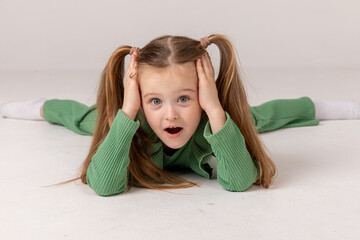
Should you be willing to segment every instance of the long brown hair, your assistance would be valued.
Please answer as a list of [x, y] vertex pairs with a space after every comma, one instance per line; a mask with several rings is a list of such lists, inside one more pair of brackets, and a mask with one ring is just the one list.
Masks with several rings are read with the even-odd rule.
[[[259, 137], [251, 118], [251, 113], [237, 63], [233, 46], [226, 36], [218, 34], [209, 35], [209, 40], [220, 49], [220, 66], [216, 84], [218, 91], [218, 96], [223, 109], [229, 113], [233, 121], [237, 125], [244, 137], [247, 149], [254, 159], [260, 173], [255, 184], [265, 188], [269, 187], [276, 172], [275, 165], [266, 152], [262, 142]], [[123, 82], [125, 57], [130, 53], [131, 46], [124, 45], [114, 51], [102, 73], [96, 103], [98, 113], [90, 150], [80, 169], [80, 177], [67, 181], [70, 182], [79, 179], [86, 185], [86, 178], [87, 170], [93, 156], [105, 138], [118, 111], [123, 106], [124, 88]], [[133, 186], [143, 187], [160, 190], [169, 189], [187, 188], [199, 185], [160, 169], [151, 161], [151, 146], [154, 142], [143, 133], [140, 127], [132, 140], [129, 154], [130, 162], [128, 169], [128, 186], [127, 191]], [[164, 35], [154, 39], [143, 48], [139, 49], [137, 59], [139, 73], [142, 67], [149, 66], [164, 68], [174, 64], [179, 64], [194, 61], [202, 56], [206, 51], [199, 41], [183, 36]]]

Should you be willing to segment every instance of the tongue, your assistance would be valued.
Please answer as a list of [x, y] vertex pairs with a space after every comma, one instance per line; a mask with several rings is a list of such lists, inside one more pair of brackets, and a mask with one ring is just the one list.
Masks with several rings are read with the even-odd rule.
[[168, 128], [166, 129], [169, 133], [174, 134], [179, 132], [182, 128], [177, 127], [175, 128]]

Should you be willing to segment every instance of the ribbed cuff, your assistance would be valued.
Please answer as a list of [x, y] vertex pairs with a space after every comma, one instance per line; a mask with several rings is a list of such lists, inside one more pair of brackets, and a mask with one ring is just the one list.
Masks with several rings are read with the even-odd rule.
[[217, 169], [218, 181], [221, 186], [230, 191], [243, 191], [249, 188], [255, 181], [258, 173], [253, 161], [246, 147], [245, 141], [244, 137], [237, 126], [232, 120], [227, 112], [225, 112], [226, 116], [226, 121], [223, 127], [219, 131], [214, 134], [211, 134], [210, 129], [210, 122], [207, 123], [204, 130], [204, 136], [211, 145], [213, 151], [218, 160], [217, 165]]
[[205, 140], [206, 139], [212, 146], [215, 145], [219, 144], [223, 145], [225, 143], [222, 141], [228, 141], [229, 137], [235, 130], [233, 125], [230, 119], [230, 115], [225, 111], [226, 117], [226, 121], [223, 127], [218, 131], [214, 134], [211, 133], [211, 129], [210, 122], [209, 120], [205, 126], [204, 133]]
[[140, 125], [139, 121], [134, 121], [127, 117], [121, 109], [120, 109], [117, 114], [110, 129], [106, 137], [92, 158], [87, 171], [87, 178], [88, 184], [94, 191], [100, 195], [107, 196], [117, 194], [124, 191], [127, 185], [127, 168], [130, 162], [129, 157], [130, 148], [133, 137]]

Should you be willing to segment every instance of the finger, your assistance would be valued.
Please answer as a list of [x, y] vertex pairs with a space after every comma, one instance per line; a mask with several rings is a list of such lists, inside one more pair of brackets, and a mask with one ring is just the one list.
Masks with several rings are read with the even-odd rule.
[[214, 68], [209, 54], [210, 53], [206, 52], [207, 54], [207, 58], [210, 66], [213, 72], [214, 72]]
[[211, 62], [210, 58], [207, 52], [204, 55], [204, 59], [205, 65], [204, 63], [205, 67], [204, 68], [207, 75], [207, 76], [212, 77], [214, 77], [214, 69]]
[[137, 73], [131, 73], [129, 77], [131, 78], [129, 79], [135, 80], [136, 78]]
[[133, 68], [129, 75], [129, 76], [131, 79], [135, 79], [137, 74], [137, 72], [135, 68]]
[[129, 75], [132, 71], [132, 58], [129, 63], [128, 67], [126, 71], [126, 74]]
[[130, 65], [132, 69], [134, 68], [135, 60], [136, 57], [134, 52], [131, 56], [131, 58]]
[[206, 74], [205, 73], [202, 65], [202, 61], [201, 61], [202, 59], [201, 58], [196, 60], [198, 61], [196, 62], [197, 66], [197, 70], [199, 78], [200, 81], [200, 78], [206, 78]]
[[136, 62], [136, 58], [137, 54], [136, 56], [137, 53], [135, 52], [130, 55], [130, 59], [129, 66], [131, 66], [135, 63], [133, 62]]
[[202, 61], [202, 65], [205, 73], [208, 78], [211, 78], [212, 76], [211, 70], [209, 64], [209, 63], [205, 55], [207, 54], [205, 54], [201, 57]]
[[136, 61], [137, 54], [135, 51], [131, 56], [132, 63], [133, 65]]
[[137, 63], [135, 59], [136, 59], [136, 53], [134, 53], [131, 55], [131, 59], [127, 70], [127, 74], [131, 77], [129, 78], [133, 78], [136, 74], [136, 67]]

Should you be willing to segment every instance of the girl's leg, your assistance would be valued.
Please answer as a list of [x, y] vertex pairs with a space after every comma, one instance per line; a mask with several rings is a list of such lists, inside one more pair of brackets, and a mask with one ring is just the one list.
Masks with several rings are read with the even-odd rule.
[[48, 100], [44, 98], [39, 98], [41, 99], [26, 101], [18, 101], [6, 103], [0, 106], [0, 112], [3, 117], [8, 118], [35, 120], [45, 120], [50, 123], [62, 125], [79, 134], [86, 135], [92, 135], [94, 130], [97, 114], [95, 105], [89, 107], [81, 103], [71, 100], [64, 100], [54, 99]]
[[295, 99], [278, 99], [266, 102], [258, 106], [254, 106], [250, 108], [252, 112], [254, 123], [256, 128], [259, 133], [264, 132], [272, 131], [277, 129], [294, 127], [309, 126], [319, 125], [319, 120], [315, 118], [315, 106], [312, 100], [308, 97], [302, 97]]
[[95, 104], [89, 107], [79, 102], [72, 100], [68, 100], [52, 99], [45, 102], [43, 106], [43, 115], [45, 120], [50, 123], [64, 126], [78, 134], [91, 136], [94, 130], [97, 116], [97, 112]]

